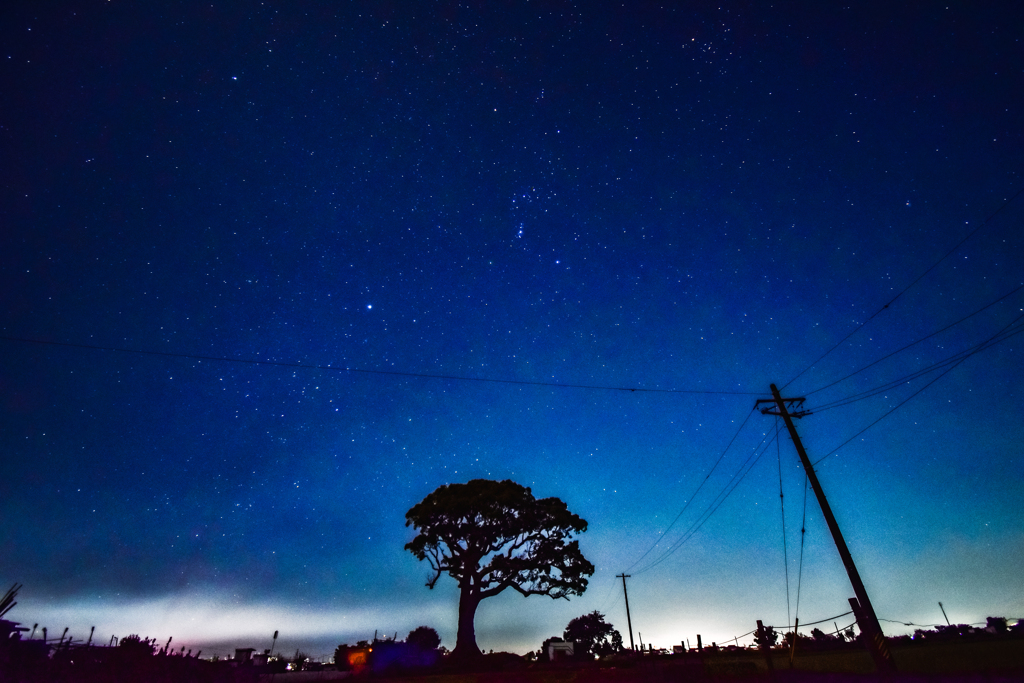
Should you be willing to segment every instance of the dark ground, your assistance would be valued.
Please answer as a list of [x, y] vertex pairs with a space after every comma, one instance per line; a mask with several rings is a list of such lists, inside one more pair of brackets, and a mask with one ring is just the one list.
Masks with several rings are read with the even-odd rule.
[[[773, 650], [774, 671], [770, 672], [763, 654], [751, 651], [690, 653], [685, 655], [623, 658], [613, 663], [606, 662], [530, 663], [520, 657], [504, 653], [486, 656], [472, 666], [417, 674], [395, 672], [391, 675], [368, 673], [350, 677], [356, 681], [384, 680], [399, 683], [679, 683], [690, 681], [763, 681], [767, 683], [854, 683], [879, 680], [866, 650], [852, 649], [798, 653], [790, 670], [788, 650]], [[136, 658], [101, 656], [107, 648], [93, 648], [92, 657], [85, 648], [68, 657], [8, 659], [0, 669], [0, 683], [261, 683], [317, 680], [314, 672], [269, 675], [253, 667], [233, 667], [227, 662], [209, 662], [183, 657], [152, 656]], [[943, 642], [892, 648], [893, 655], [900, 673], [888, 680], [901, 683], [940, 683], [1024, 681], [1024, 639], [1010, 638], [970, 642]]]

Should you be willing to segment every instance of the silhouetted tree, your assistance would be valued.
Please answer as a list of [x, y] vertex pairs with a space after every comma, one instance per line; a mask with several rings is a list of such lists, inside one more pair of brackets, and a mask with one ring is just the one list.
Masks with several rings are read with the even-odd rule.
[[986, 618], [986, 628], [993, 633], [1005, 633], [1008, 629], [1008, 619], [1005, 617], [990, 617], [992, 616]]
[[441, 641], [440, 637], [435, 629], [425, 626], [419, 626], [409, 633], [406, 639], [407, 643], [421, 650], [434, 650], [440, 645]]
[[124, 637], [119, 640], [118, 645], [122, 652], [138, 655], [152, 655], [156, 648], [155, 643], [149, 639], [143, 639], [135, 633]]
[[759, 633], [755, 633], [754, 638], [754, 643], [760, 647], [764, 647], [766, 646], [770, 648], [775, 647], [778, 642], [780, 635], [772, 626], [766, 626], [763, 630], [763, 636]]
[[563, 634], [566, 641], [574, 641], [578, 646], [578, 650], [585, 653], [592, 653], [600, 655], [605, 655], [620, 651], [622, 647], [622, 636], [612, 625], [605, 622], [604, 615], [595, 611], [570, 620]]
[[831, 644], [838, 640], [837, 635], [828, 634], [824, 633], [821, 629], [815, 628], [811, 630], [811, 635], [815, 642], [822, 644]]
[[783, 636], [783, 641], [787, 647], [791, 647], [795, 637], [797, 641], [797, 649], [802, 650], [811, 644], [815, 642], [812, 638], [804, 634], [795, 633], [791, 631], [785, 633]]
[[587, 522], [569, 511], [565, 503], [557, 498], [535, 499], [530, 489], [509, 480], [500, 482], [478, 479], [467, 483], [441, 486], [408, 511], [406, 524], [420, 531], [405, 547], [419, 559], [428, 561], [433, 571], [426, 585], [432, 589], [444, 571], [457, 580], [460, 590], [458, 634], [453, 656], [460, 659], [481, 654], [475, 639], [474, 618], [480, 601], [511, 588], [524, 596], [539, 595], [561, 598], [583, 594], [595, 567], [581, 554], [577, 540], [569, 541], [572, 535], [586, 530]]
[[348, 657], [350, 646], [346, 644], [339, 644], [334, 652], [333, 661], [339, 671], [348, 671], [350, 668]]

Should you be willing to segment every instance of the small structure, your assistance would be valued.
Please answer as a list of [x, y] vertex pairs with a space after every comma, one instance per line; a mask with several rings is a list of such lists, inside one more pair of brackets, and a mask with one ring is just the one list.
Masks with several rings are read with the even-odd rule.
[[252, 655], [256, 648], [236, 648], [234, 661], [240, 665], [253, 663]]
[[575, 642], [556, 642], [548, 643], [548, 657], [549, 661], [554, 662], [566, 660], [574, 658], [574, 650]]

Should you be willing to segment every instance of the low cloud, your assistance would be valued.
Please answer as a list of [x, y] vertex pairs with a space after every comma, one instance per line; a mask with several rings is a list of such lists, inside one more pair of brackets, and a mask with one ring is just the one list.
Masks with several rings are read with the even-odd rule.
[[307, 643], [348, 642], [371, 639], [379, 628], [382, 634], [403, 636], [418, 625], [440, 624], [450, 618], [450, 605], [397, 605], [393, 602], [377, 607], [314, 606], [277, 603], [262, 604], [221, 595], [185, 594], [155, 598], [118, 600], [76, 599], [59, 602], [40, 602], [29, 599], [21, 600], [9, 617], [29, 625], [36, 623], [49, 629], [49, 637], [59, 636], [65, 626], [76, 641], [87, 638], [91, 627], [97, 628], [92, 642], [104, 644], [114, 636], [119, 638], [131, 634], [154, 638], [161, 644], [173, 636], [175, 644], [196, 648], [207, 646], [206, 652], [230, 651], [231, 647], [252, 646], [253, 641], [269, 648], [273, 632], [280, 631], [280, 647], [307, 647]]

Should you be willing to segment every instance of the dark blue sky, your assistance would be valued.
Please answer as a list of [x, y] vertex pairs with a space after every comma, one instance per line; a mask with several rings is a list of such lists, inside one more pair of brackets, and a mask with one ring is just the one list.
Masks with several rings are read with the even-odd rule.
[[[591, 524], [580, 545], [597, 568], [587, 595], [569, 602], [504, 595], [481, 606], [477, 630], [481, 647], [524, 652], [594, 608], [625, 630], [619, 572], [629, 572], [634, 628], [657, 645], [731, 638], [764, 623], [807, 622], [845, 612], [851, 591], [813, 499], [809, 503], [802, 575], [798, 565], [804, 480], [788, 436], [776, 453], [774, 419], [750, 410], [773, 381], [816, 412], [798, 425], [827, 492], [882, 619], [940, 623], [939, 599], [956, 622], [1024, 616], [1024, 593], [1015, 569], [1024, 562], [1020, 338], [1024, 294], [1021, 174], [1022, 15], [1010, 3], [853, 6], [670, 3], [175, 3], [10, 4], [1, 14], [0, 395], [0, 517], [0, 579], [24, 584], [15, 620], [123, 636], [131, 632], [214, 648], [279, 644], [325, 654], [338, 643], [430, 624], [453, 646], [456, 611], [452, 580], [424, 589], [426, 570], [405, 550], [404, 512], [439, 485], [478, 477], [515, 479], [541, 496], [559, 496]], [[990, 339], [1000, 342], [970, 357], [868, 430], [858, 434], [947, 369], [896, 382]], [[826, 386], [989, 305], [984, 311], [833, 386]], [[788, 538], [789, 607], [779, 501], [781, 472]], [[891, 381], [893, 388], [847, 405], [830, 405]], [[713, 501], [743, 477], [720, 507]]]

